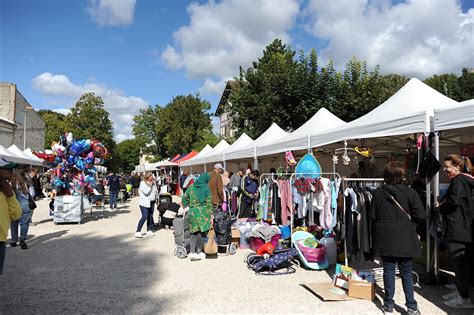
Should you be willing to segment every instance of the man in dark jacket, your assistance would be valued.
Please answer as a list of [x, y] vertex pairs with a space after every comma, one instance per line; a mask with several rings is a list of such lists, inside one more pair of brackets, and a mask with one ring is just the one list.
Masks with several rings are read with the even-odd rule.
[[136, 173], [132, 175], [131, 182], [133, 194], [134, 197], [138, 196], [138, 191], [140, 184], [140, 180], [141, 182], [140, 176]]
[[246, 175], [242, 178], [241, 185], [242, 185], [241, 189], [242, 193], [241, 202], [241, 207], [239, 215], [240, 218], [248, 218], [254, 216], [255, 214], [253, 210], [253, 203], [257, 200], [258, 196], [258, 181], [259, 173], [256, 169], [249, 174], [250, 175]]
[[184, 183], [185, 183], [187, 178], [189, 174], [189, 170], [184, 170], [182, 175], [181, 175], [179, 179], [180, 185], [180, 187], [184, 194], [186, 192], [186, 188], [184, 187]]

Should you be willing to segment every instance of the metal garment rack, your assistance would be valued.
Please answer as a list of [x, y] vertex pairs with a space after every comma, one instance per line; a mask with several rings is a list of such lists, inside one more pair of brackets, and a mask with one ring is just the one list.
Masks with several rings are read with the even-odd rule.
[[[385, 179], [381, 178], [342, 178], [341, 188], [342, 190], [343, 195], [344, 194], [346, 183], [369, 182], [379, 183], [383, 183]], [[345, 266], [348, 266], [348, 262], [347, 243], [347, 235], [344, 239], [344, 246], [345, 262]], [[344, 200], [343, 204], [343, 208], [344, 218], [345, 219], [346, 208], [346, 204]]]

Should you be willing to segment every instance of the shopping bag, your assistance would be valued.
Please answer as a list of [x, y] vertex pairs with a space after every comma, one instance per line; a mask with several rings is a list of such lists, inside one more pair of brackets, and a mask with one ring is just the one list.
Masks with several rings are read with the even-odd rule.
[[215, 232], [213, 228], [211, 226], [211, 228], [208, 232], [207, 237], [207, 241], [205, 245], [204, 246], [204, 252], [209, 255], [213, 255], [217, 253], [218, 249], [218, 246], [216, 242], [215, 236]]

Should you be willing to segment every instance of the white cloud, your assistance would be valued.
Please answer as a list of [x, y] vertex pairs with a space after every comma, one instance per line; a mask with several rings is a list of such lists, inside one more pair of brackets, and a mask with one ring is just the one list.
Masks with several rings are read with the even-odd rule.
[[70, 113], [70, 109], [63, 108], [59, 108], [57, 109], [52, 109], [53, 112], [56, 112], [61, 114], [66, 115]]
[[217, 81], [207, 78], [204, 83], [202, 87], [198, 90], [202, 95], [221, 94], [225, 87], [226, 83], [227, 80], [224, 79]]
[[[71, 106], [79, 99], [81, 95], [87, 92], [92, 92], [103, 99], [105, 109], [110, 113], [110, 117], [114, 125], [116, 141], [120, 142], [125, 139], [132, 137], [132, 132], [133, 116], [138, 113], [140, 109], [144, 108], [150, 104], [141, 98], [134, 96], [127, 96], [121, 91], [117, 89], [112, 89], [97, 83], [73, 84], [66, 75], [57, 75], [47, 72], [39, 75], [32, 80], [33, 87], [39, 91], [44, 95], [50, 97], [56, 97], [62, 99], [66, 97]], [[54, 110], [66, 114], [70, 110], [63, 108]]]
[[224, 0], [219, 2], [210, 1], [202, 5], [195, 3], [190, 4], [187, 9], [190, 17], [189, 25], [183, 26], [173, 33], [174, 44], [166, 46], [161, 55], [162, 61], [169, 67], [173, 69], [184, 69], [188, 78], [201, 79], [208, 79], [202, 89], [220, 93], [210, 80], [218, 79], [218, 81], [238, 75], [238, 66], [249, 67], [251, 62], [259, 57], [265, 47], [277, 37], [287, 41], [289, 40], [288, 30], [292, 27], [299, 12], [299, 3], [295, 0]]
[[133, 23], [135, 4], [136, 6], [136, 0], [90, 0], [89, 4], [86, 10], [95, 23], [96, 23], [100, 26], [115, 26], [124, 27], [128, 26]]
[[462, 66], [474, 66], [474, 38], [473, 34], [474, 20], [474, 9], [470, 9], [467, 13], [463, 13], [459, 1], [453, 0], [413, 0], [393, 5], [387, 0], [372, 1], [368, 0], [327, 1], [322, 0], [312, 0], [309, 4], [307, 10], [312, 17], [311, 32], [318, 38], [328, 40], [328, 46], [322, 50], [321, 58], [326, 61], [330, 59], [334, 61], [337, 66], [342, 67], [353, 56], [366, 61], [371, 68], [379, 64], [383, 72], [399, 73], [423, 78], [437, 73], [454, 72], [459, 72]]

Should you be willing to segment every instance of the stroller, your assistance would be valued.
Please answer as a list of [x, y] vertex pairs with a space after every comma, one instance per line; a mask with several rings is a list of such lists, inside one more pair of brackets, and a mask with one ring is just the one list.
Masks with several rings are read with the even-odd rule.
[[231, 243], [232, 236], [231, 235], [231, 228], [236, 219], [232, 217], [231, 211], [223, 211], [219, 209], [215, 212], [214, 219], [214, 230], [216, 234], [216, 241], [219, 248], [224, 248], [225, 252], [224, 255], [229, 255], [227, 254], [233, 255], [236, 253], [237, 247], [235, 243]]
[[247, 263], [247, 267], [252, 270], [257, 274], [268, 275], [276, 275], [291, 274], [296, 272], [296, 270], [293, 266], [293, 261], [296, 256], [298, 256], [298, 251], [294, 248], [279, 251], [275, 251], [273, 255], [269, 256], [266, 255], [262, 256], [252, 253], [247, 256], [244, 263]]
[[181, 259], [185, 259], [190, 251], [190, 237], [189, 224], [187, 218], [187, 212], [183, 215], [178, 216], [173, 220], [174, 234], [175, 244], [174, 255]]
[[[160, 193], [159, 196], [157, 209], [159, 213], [159, 216], [161, 225], [166, 226], [173, 226], [173, 218], [164, 215], [167, 211], [171, 210], [172, 201], [172, 197], [171, 194], [167, 193]], [[176, 213], [178, 212], [176, 211], [172, 211]], [[178, 208], [179, 210], [179, 205]]]

